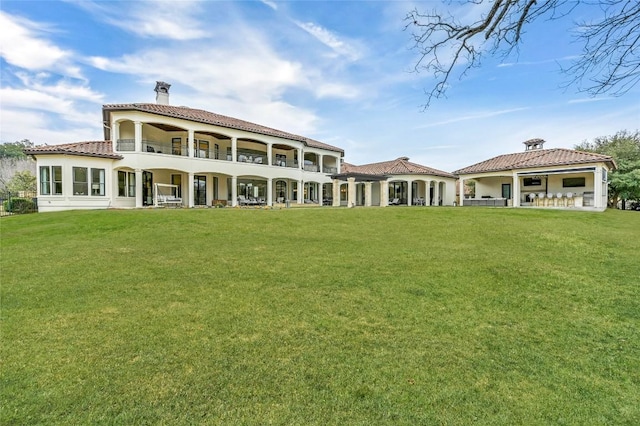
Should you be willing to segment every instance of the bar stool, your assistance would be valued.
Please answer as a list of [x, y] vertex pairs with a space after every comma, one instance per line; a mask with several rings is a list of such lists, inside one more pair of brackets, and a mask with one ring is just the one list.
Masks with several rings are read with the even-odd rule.
[[545, 193], [542, 193], [542, 192], [538, 194], [538, 205], [540, 206], [544, 206]]
[[567, 206], [575, 206], [574, 194], [572, 192], [568, 192], [566, 195]]

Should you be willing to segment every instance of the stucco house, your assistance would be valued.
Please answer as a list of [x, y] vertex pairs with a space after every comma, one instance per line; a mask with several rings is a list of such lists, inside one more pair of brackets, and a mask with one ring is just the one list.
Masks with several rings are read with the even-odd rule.
[[410, 162], [408, 157], [401, 157], [394, 160], [357, 166], [344, 162], [341, 172], [332, 176], [334, 183], [333, 205], [361, 205], [365, 206], [378, 205], [418, 205], [425, 206], [454, 205], [456, 176], [447, 172]]
[[24, 151], [36, 159], [38, 172], [38, 208], [41, 212], [74, 209], [129, 208], [166, 205], [191, 207], [225, 205], [270, 205], [274, 203], [385, 206], [399, 196], [404, 204], [412, 204], [413, 198], [428, 198], [430, 204], [453, 204], [452, 175], [410, 163], [402, 159], [390, 162], [389, 167], [360, 166], [360, 174], [367, 175], [366, 180], [348, 172], [359, 168], [343, 164], [344, 151], [340, 148], [298, 135], [203, 110], [169, 105], [169, 83], [156, 82], [156, 103], [109, 104], [103, 106], [104, 140], [35, 147]]
[[464, 183], [472, 180], [475, 184], [475, 197], [464, 197], [459, 200], [462, 206], [502, 206], [552, 208], [573, 208], [587, 210], [603, 210], [607, 207], [608, 192], [607, 177], [609, 171], [615, 170], [616, 164], [612, 157], [604, 155], [560, 148], [550, 149], [543, 149], [545, 141], [541, 139], [532, 139], [524, 142], [525, 151], [511, 154], [501, 155], [452, 172], [459, 176], [459, 192], [464, 193]]

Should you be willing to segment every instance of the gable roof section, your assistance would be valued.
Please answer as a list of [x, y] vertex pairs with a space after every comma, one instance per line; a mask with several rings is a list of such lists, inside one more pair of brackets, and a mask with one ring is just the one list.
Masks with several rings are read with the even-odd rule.
[[608, 163], [613, 170], [617, 167], [612, 157], [606, 155], [560, 148], [551, 149], [535, 150], [497, 156], [485, 161], [454, 171], [453, 173], [458, 175], [465, 174], [491, 172], [540, 167], [568, 165], [591, 163], [601, 162]]
[[238, 119], [202, 110], [176, 106], [147, 103], [135, 103], [131, 104], [109, 104], [103, 106], [103, 111], [107, 112], [114, 111], [127, 111], [131, 110], [145, 112], [162, 116], [176, 118], [238, 130], [240, 130], [302, 142], [308, 146], [338, 152], [344, 155], [344, 150], [309, 138], [297, 135]]
[[122, 156], [113, 152], [111, 141], [86, 141], [56, 145], [44, 145], [24, 150], [24, 153], [28, 155], [47, 155], [60, 154], [84, 156], [105, 158], [118, 159], [122, 159]]
[[409, 175], [413, 174], [420, 175], [431, 175], [456, 179], [456, 176], [450, 173], [418, 164], [410, 162], [408, 157], [401, 157], [394, 160], [357, 166], [344, 162], [340, 170], [344, 173], [355, 173], [373, 175]]

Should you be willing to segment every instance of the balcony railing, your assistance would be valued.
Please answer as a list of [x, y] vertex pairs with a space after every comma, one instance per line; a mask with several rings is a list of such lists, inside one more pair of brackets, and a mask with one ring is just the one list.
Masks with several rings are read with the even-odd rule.
[[[164, 142], [142, 139], [142, 152], [166, 155], [171, 155], [184, 157], [188, 157], [188, 148], [187, 144], [175, 145], [170, 142]], [[264, 165], [268, 165], [268, 157], [266, 152], [259, 152], [240, 150], [237, 153], [237, 162]], [[224, 161], [232, 161], [232, 155], [217, 153], [215, 149], [194, 149], [194, 158], [202, 158], [219, 160]], [[131, 152], [135, 151], [135, 139], [118, 139], [116, 143], [116, 150], [120, 152]], [[280, 167], [295, 168], [299, 167], [297, 159], [290, 159], [274, 158], [271, 165]], [[313, 172], [320, 172], [320, 167], [316, 164], [304, 164], [304, 171]], [[322, 172], [329, 174], [337, 173], [337, 167], [323, 167]]]
[[133, 139], [118, 139], [116, 143], [116, 150], [119, 151], [134, 151], [135, 149], [135, 140]]

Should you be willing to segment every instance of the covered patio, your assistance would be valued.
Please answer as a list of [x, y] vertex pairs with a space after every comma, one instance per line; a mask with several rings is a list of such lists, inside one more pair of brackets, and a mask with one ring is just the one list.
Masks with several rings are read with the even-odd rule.
[[460, 206], [530, 207], [545, 208], [571, 208], [601, 210], [606, 209], [608, 194], [607, 178], [609, 170], [614, 170], [616, 166], [612, 158], [608, 156], [592, 153], [559, 148], [542, 150], [543, 140], [535, 139], [525, 142], [527, 148], [524, 152], [499, 156], [456, 171], [459, 177], [460, 194], [464, 194], [464, 187], [467, 182], [475, 182], [475, 193], [470, 196], [461, 197]]

